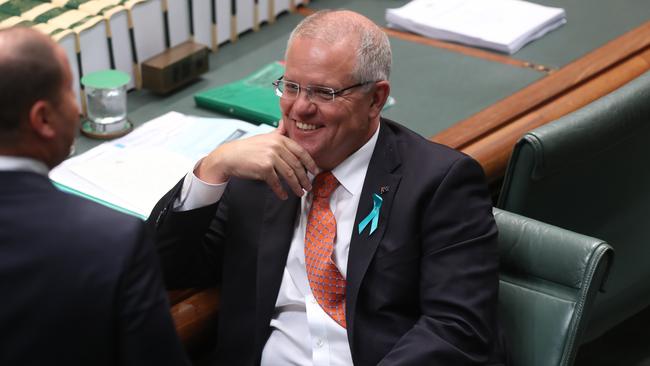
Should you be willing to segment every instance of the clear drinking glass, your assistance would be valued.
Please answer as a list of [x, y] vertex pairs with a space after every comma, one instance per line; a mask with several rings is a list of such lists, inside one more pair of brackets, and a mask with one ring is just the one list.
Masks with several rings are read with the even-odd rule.
[[90, 123], [90, 128], [97, 134], [111, 134], [125, 129], [128, 123], [127, 118], [127, 86], [131, 76], [123, 72], [116, 70], [106, 70], [91, 73], [84, 76], [81, 80], [86, 96], [87, 117]]

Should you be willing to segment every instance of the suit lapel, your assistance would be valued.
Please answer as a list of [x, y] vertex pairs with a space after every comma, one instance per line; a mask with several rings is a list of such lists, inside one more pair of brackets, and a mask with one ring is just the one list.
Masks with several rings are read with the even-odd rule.
[[[387, 124], [383, 122], [379, 135], [376, 146], [370, 161], [366, 175], [355, 219], [348, 258], [346, 300], [348, 338], [352, 347], [355, 311], [359, 289], [364, 276], [385, 231], [396, 191], [401, 179], [401, 175], [395, 172], [401, 163], [396, 147], [396, 138]], [[379, 222], [376, 230], [370, 235], [369, 224], [360, 235], [358, 231], [358, 225], [371, 211], [373, 207], [372, 197], [374, 193], [381, 196], [383, 200], [379, 215]]]
[[256, 286], [257, 302], [256, 322], [257, 326], [255, 343], [260, 355], [268, 334], [270, 321], [278, 294], [292, 238], [296, 215], [301, 200], [289, 191], [289, 199], [285, 201], [278, 199], [272, 191], [267, 188], [266, 200], [264, 208], [262, 225], [259, 239], [257, 257], [257, 282]]

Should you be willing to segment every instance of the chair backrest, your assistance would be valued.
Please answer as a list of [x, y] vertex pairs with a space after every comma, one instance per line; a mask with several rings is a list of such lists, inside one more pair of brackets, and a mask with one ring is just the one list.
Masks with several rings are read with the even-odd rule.
[[527, 133], [516, 145], [509, 163], [497, 207], [571, 230], [605, 240], [616, 249], [616, 262], [611, 270], [606, 291], [598, 295], [592, 319], [587, 331], [586, 340], [592, 340], [650, 304], [650, 176], [650, 71], [614, 92], [567, 116]]
[[499, 231], [500, 269], [499, 312], [513, 366], [563, 366], [572, 364], [596, 294], [605, 279], [614, 252], [609, 245], [601, 240], [579, 234], [502, 210], [494, 209], [495, 217]]

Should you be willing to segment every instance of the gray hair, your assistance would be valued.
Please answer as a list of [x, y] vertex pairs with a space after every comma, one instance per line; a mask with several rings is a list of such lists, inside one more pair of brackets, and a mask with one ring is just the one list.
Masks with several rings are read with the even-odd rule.
[[345, 10], [322, 10], [311, 15], [302, 20], [292, 32], [287, 44], [287, 52], [294, 39], [301, 37], [316, 39], [332, 44], [348, 39], [352, 36], [356, 36], [358, 40], [358, 45], [356, 49], [356, 63], [352, 76], [357, 82], [389, 80], [392, 54], [388, 37], [376, 24], [359, 14]]

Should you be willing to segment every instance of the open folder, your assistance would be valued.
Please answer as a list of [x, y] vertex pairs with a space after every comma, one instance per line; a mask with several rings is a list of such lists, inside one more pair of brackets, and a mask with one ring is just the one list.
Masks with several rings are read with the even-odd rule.
[[50, 172], [50, 177], [60, 189], [79, 195], [123, 212], [142, 218], [146, 218], [158, 200], [192, 169], [196, 162], [220, 144], [231, 140], [271, 131], [272, 127], [265, 125], [257, 126], [240, 120], [194, 117], [175, 112], [169, 112], [143, 125], [124, 137], [104, 143], [84, 153], [65, 161]]

